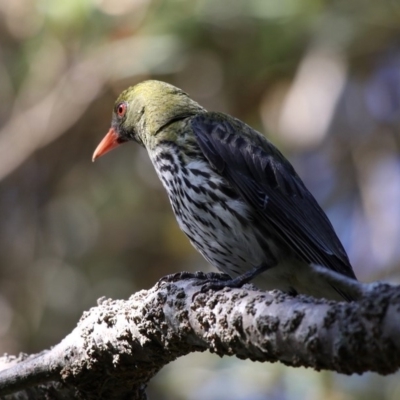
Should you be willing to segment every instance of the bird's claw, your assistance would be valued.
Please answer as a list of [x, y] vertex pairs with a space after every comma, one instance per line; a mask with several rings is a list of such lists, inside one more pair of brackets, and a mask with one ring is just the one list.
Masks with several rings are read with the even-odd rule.
[[199, 281], [194, 284], [197, 285], [203, 285], [205, 280], [205, 282], [210, 281], [215, 281], [215, 282], [228, 280], [231, 279], [227, 274], [213, 273], [215, 272], [205, 273], [201, 271], [194, 272], [183, 271], [176, 273], [167, 275], [159, 279], [158, 283], [162, 283], [164, 282], [169, 283], [173, 283], [177, 282], [181, 280], [195, 279]]
[[225, 274], [215, 273], [209, 273], [205, 275], [205, 280], [203, 277], [202, 281], [195, 282], [195, 286], [201, 286], [199, 290], [194, 293], [192, 297], [192, 302], [198, 294], [206, 293], [210, 290], [217, 291], [222, 289], [228, 286], [229, 288], [229, 282], [233, 280], [229, 275]]
[[194, 286], [201, 286], [199, 290], [194, 293], [192, 297], [192, 301], [199, 294], [208, 292], [209, 290], [218, 291], [226, 287], [231, 288], [238, 288], [242, 286], [248, 281], [248, 276], [244, 280], [242, 276], [232, 279], [229, 275], [214, 272], [206, 273], [200, 271], [196, 272], [191, 272], [184, 271], [164, 276], [158, 282], [158, 284], [165, 283], [174, 283], [183, 280], [194, 279], [198, 282], [194, 282]]
[[217, 291], [222, 289], [226, 287], [230, 287], [229, 282], [232, 279], [229, 277], [226, 279], [207, 279], [206, 282], [199, 282], [195, 285], [197, 286], [201, 286], [200, 291], [198, 292], [204, 293], [210, 290]]
[[160, 278], [158, 282], [159, 284], [164, 282], [168, 283], [172, 283], [177, 282], [181, 280], [196, 278], [196, 273], [193, 273], [185, 271], [181, 271], [181, 272], [170, 274]]

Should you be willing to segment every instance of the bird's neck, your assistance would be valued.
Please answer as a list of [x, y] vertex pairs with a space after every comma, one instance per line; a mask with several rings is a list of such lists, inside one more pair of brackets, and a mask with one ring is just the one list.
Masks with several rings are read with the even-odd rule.
[[172, 151], [181, 153], [185, 156], [185, 153], [196, 149], [200, 150], [196, 141], [190, 125], [190, 116], [186, 116], [188, 117], [176, 118], [172, 120], [164, 126], [154, 135], [146, 136], [147, 141], [145, 145], [151, 158], [153, 153], [158, 153], [163, 150], [168, 151]]

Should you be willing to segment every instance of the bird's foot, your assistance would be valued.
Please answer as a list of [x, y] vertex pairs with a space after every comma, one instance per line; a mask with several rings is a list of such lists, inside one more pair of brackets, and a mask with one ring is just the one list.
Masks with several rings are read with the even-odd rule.
[[212, 273], [205, 273], [200, 271], [196, 272], [190, 272], [184, 271], [168, 275], [161, 278], [158, 282], [159, 285], [164, 282], [171, 283], [177, 282], [181, 280], [194, 279], [198, 281], [193, 285], [197, 286], [201, 286], [200, 290], [194, 293], [192, 299], [194, 299], [198, 294], [207, 292], [210, 290], [217, 291], [226, 288], [239, 288], [248, 283], [255, 277], [269, 268], [269, 266], [265, 264], [256, 267], [235, 278], [231, 278], [228, 274], [210, 272]]
[[158, 283], [166, 282], [171, 283], [177, 282], [181, 280], [194, 279], [202, 281], [198, 284], [202, 284], [206, 281], [223, 281], [231, 279], [229, 275], [225, 274], [215, 273], [216, 272], [205, 273], [201, 271], [193, 272], [182, 271], [177, 273], [167, 275], [161, 278]]
[[196, 284], [200, 286], [201, 286], [200, 293], [204, 293], [210, 291], [208, 290], [218, 291], [224, 288], [239, 288], [244, 285], [248, 281], [242, 282], [241, 277], [235, 278], [233, 279], [228, 276], [228, 279], [207, 279], [206, 282], [200, 282]]
[[[213, 278], [209, 278], [204, 282], [200, 282], [197, 284], [202, 286], [199, 292], [204, 293], [210, 290], [218, 291], [224, 288], [239, 288], [248, 283], [255, 277], [261, 273], [269, 269], [269, 265], [263, 264], [261, 266], [254, 268], [235, 278], [231, 278], [226, 274], [219, 274], [217, 279]], [[222, 276], [225, 279], [221, 279]]]

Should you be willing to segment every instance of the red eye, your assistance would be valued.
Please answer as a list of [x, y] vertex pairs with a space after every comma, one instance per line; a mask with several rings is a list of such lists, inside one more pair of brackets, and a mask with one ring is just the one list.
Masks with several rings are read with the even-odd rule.
[[123, 117], [125, 115], [127, 107], [125, 103], [120, 103], [117, 107], [117, 113], [119, 117]]

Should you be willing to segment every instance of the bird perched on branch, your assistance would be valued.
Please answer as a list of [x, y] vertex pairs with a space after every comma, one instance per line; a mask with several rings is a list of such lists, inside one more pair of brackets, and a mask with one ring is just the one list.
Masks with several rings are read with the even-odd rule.
[[174, 212], [180, 227], [197, 250], [214, 266], [230, 276], [231, 280], [214, 280], [206, 284], [206, 288], [239, 287], [250, 280], [263, 289], [278, 289], [295, 294], [300, 293], [337, 300], [352, 300], [352, 296], [344, 290], [314, 273], [311, 264], [322, 266], [351, 279], [356, 279], [347, 255], [327, 217], [290, 164], [277, 148], [262, 135], [241, 121], [223, 113], [209, 112], [193, 100], [182, 90], [164, 82], [150, 80], [138, 84], [123, 91], [116, 101], [113, 112], [111, 128], [94, 153], [93, 161], [123, 143], [130, 141], [136, 142], [145, 147], [160, 179], [166, 189]]

